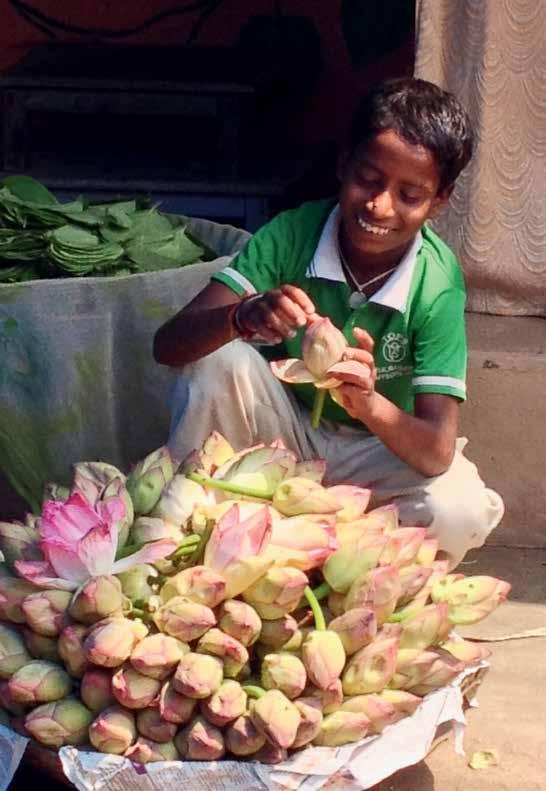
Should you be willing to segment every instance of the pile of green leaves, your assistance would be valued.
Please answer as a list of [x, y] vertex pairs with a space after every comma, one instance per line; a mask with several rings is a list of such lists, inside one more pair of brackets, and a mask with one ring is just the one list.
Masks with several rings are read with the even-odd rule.
[[146, 199], [125, 200], [95, 205], [82, 197], [69, 203], [60, 203], [44, 185], [28, 176], [12, 176], [0, 183], [0, 282], [15, 282], [50, 277], [122, 275], [175, 268], [216, 257], [216, 253], [188, 232], [183, 218], [161, 213]]

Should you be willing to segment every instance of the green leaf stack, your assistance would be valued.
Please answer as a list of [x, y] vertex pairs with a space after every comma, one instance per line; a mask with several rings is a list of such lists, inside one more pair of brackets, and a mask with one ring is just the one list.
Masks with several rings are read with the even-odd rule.
[[166, 215], [151, 207], [147, 199], [123, 200], [94, 205], [82, 197], [68, 203], [60, 203], [46, 187], [30, 176], [10, 176], [0, 183], [0, 282], [19, 282], [37, 278], [123, 275], [175, 268], [214, 258], [217, 254], [186, 231], [184, 219]]

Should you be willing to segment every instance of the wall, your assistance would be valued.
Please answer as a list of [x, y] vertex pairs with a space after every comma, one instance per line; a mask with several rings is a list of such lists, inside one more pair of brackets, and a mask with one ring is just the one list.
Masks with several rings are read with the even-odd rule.
[[[411, 72], [413, 64], [413, 41], [410, 35], [405, 45], [390, 54], [378, 59], [370, 66], [357, 71], [352, 68], [340, 24], [341, 0], [286, 0], [282, 5], [284, 14], [304, 15], [313, 20], [320, 35], [322, 46], [323, 68], [313, 94], [299, 109], [291, 109], [289, 123], [283, 125], [293, 139], [308, 144], [340, 139], [357, 98], [370, 84], [381, 78]], [[129, 3], [119, 3], [114, 0], [78, 0], [77, 4], [62, 0], [28, 0], [30, 5], [45, 14], [75, 26], [123, 29], [139, 24], [153, 15], [182, 3], [175, 0], [139, 0]], [[271, 0], [227, 0], [209, 17], [197, 41], [200, 46], [220, 45], [229, 46], [236, 43], [242, 25], [251, 14], [270, 14], [274, 4]], [[0, 72], [14, 65], [32, 46], [52, 40], [18, 15], [6, 1], [0, 33]], [[184, 43], [195, 20], [196, 15], [185, 15], [162, 20], [144, 33], [119, 40], [122, 44], [176, 46]], [[85, 40], [76, 36], [60, 34], [56, 41], [72, 41]]]

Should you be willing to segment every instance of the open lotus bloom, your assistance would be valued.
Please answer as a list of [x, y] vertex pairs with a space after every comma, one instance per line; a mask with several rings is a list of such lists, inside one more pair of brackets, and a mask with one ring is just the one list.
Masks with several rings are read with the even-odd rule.
[[335, 389], [343, 383], [341, 379], [337, 378], [335, 373], [352, 374], [356, 381], [362, 376], [367, 377], [368, 373], [367, 367], [353, 360], [342, 361], [343, 356], [348, 344], [346, 339], [342, 332], [334, 326], [329, 318], [323, 317], [310, 324], [306, 330], [302, 343], [302, 360], [293, 358], [270, 362], [270, 366], [274, 375], [281, 380], [290, 384], [314, 384], [317, 389]]
[[[129, 531], [134, 519], [134, 512], [132, 500], [126, 487], [126, 476], [115, 466], [102, 462], [78, 462], [73, 467], [73, 476], [72, 493], [79, 492], [92, 507], [99, 501], [107, 502], [111, 497], [118, 497], [123, 501], [124, 513], [117, 526], [119, 533], [118, 546], [122, 547], [127, 541]], [[67, 501], [70, 491], [67, 497], [54, 496], [50, 499]]]
[[75, 492], [64, 502], [52, 500], [45, 502], [39, 522], [40, 546], [45, 559], [40, 561], [16, 561], [15, 566], [19, 575], [39, 587], [64, 590], [74, 590], [91, 577], [114, 574], [125, 571], [140, 563], [150, 563], [171, 553], [176, 549], [176, 543], [169, 539], [162, 539], [148, 544], [133, 554], [116, 561], [119, 535], [117, 526], [126, 513], [123, 498], [113, 496], [105, 500], [90, 504], [81, 493]]

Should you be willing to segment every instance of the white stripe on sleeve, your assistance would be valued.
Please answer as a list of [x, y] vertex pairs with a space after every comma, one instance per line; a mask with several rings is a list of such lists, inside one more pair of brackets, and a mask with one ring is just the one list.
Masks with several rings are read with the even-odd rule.
[[220, 271], [235, 281], [239, 285], [250, 295], [254, 295], [258, 293], [257, 290], [251, 282], [238, 271], [231, 267], [226, 267]]
[[453, 377], [435, 376], [419, 376], [413, 378], [412, 383], [413, 387], [426, 386], [435, 386], [448, 387], [459, 390], [466, 394], [466, 385], [464, 381]]

